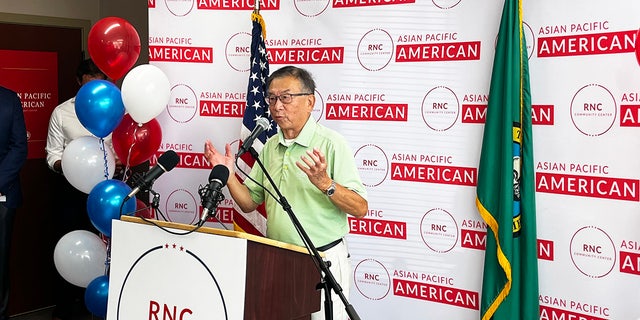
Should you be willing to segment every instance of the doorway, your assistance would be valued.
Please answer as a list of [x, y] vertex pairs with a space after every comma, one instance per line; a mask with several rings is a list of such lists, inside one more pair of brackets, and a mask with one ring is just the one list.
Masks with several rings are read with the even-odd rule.
[[[54, 237], [55, 232], [52, 228], [55, 217], [51, 215], [52, 196], [50, 191], [56, 175], [48, 168], [44, 158], [28, 159], [20, 174], [24, 198], [24, 204], [18, 209], [14, 224], [10, 265], [11, 287], [10, 291], [9, 314], [13, 315], [53, 306], [53, 284], [57, 273], [53, 260], [53, 252], [58, 239]], [[57, 52], [57, 62], [58, 78], [57, 82], [58, 104], [74, 96], [79, 88], [75, 80], [75, 71], [78, 64], [85, 56], [87, 35], [92, 23], [87, 20], [52, 18], [3, 14], [0, 17], [0, 50], [8, 50], [45, 52]], [[11, 79], [0, 79], [4, 83], [10, 83]]]

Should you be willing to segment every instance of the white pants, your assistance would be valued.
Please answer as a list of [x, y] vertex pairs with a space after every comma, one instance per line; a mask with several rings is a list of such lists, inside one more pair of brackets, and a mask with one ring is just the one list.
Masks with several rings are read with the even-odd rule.
[[[349, 255], [347, 246], [345, 240], [325, 252], [325, 261], [330, 261], [331, 265], [329, 269], [333, 275], [337, 283], [341, 286], [343, 295], [349, 300], [349, 296], [352, 274], [351, 264], [348, 255]], [[349, 320], [345, 310], [345, 306], [339, 296], [332, 290], [331, 297], [333, 305], [333, 320]], [[312, 320], [325, 320], [324, 306], [325, 294], [324, 290], [321, 291], [321, 307], [320, 311], [313, 313], [311, 317]]]

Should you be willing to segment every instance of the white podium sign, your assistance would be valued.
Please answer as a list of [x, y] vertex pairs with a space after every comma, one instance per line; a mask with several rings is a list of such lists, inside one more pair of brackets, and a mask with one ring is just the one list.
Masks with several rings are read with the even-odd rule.
[[[152, 225], [114, 220], [112, 230], [107, 320], [128, 320], [133, 319], [158, 320], [171, 319], [175, 320], [208, 319], [243, 319], [246, 271], [247, 240], [243, 239], [196, 232], [185, 235], [174, 235]], [[185, 230], [169, 229], [183, 234]]]

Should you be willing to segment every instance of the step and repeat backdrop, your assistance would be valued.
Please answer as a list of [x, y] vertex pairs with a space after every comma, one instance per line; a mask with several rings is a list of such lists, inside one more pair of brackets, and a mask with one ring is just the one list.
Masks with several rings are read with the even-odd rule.
[[[266, 0], [259, 3], [266, 26], [266, 41], [271, 71], [290, 64], [311, 70], [317, 83], [317, 103], [312, 114], [317, 121], [342, 133], [351, 145], [363, 181], [368, 190], [370, 211], [364, 219], [350, 220], [351, 233], [348, 237], [354, 271], [350, 301], [363, 319], [478, 319], [486, 228], [475, 207], [476, 177], [496, 39], [503, 0]], [[541, 0], [524, 2], [524, 17], [532, 93], [537, 202], [540, 319], [640, 319], [640, 150], [640, 67], [634, 54], [640, 20], [640, 2], [628, 0], [600, 1], [561, 1]], [[212, 166], [203, 158], [204, 142], [209, 138], [219, 150], [230, 142], [236, 151], [244, 114], [249, 69], [253, 0], [149, 0], [149, 62], [164, 71], [171, 83], [171, 101], [158, 119], [162, 128], [162, 144], [155, 157], [174, 149], [181, 158], [178, 166], [158, 179], [153, 188], [160, 196], [160, 209], [168, 220], [195, 225], [200, 217], [199, 186], [206, 184]], [[231, 229], [234, 204], [225, 189], [226, 198], [216, 211], [221, 222], [211, 219], [206, 225]], [[259, 228], [264, 227], [264, 216], [246, 217]]]

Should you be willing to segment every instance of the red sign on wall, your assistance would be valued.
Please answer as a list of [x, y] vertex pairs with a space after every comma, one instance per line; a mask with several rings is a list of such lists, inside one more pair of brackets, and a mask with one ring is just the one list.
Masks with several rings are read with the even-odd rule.
[[58, 85], [57, 52], [44, 52], [9, 50], [0, 50], [0, 85], [15, 91], [21, 99], [25, 119], [28, 138], [28, 159], [35, 159], [44, 158], [49, 118], [58, 101]]

